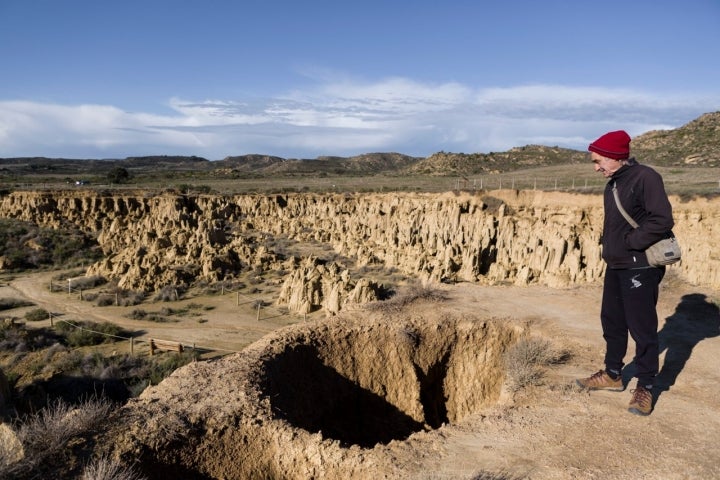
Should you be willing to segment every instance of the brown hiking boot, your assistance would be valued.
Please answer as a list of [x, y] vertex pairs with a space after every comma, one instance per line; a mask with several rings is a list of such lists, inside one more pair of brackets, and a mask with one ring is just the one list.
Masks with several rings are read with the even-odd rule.
[[576, 380], [576, 384], [584, 388], [591, 390], [607, 390], [620, 392], [624, 390], [624, 387], [621, 376], [614, 380], [609, 376], [605, 370], [600, 370], [589, 377]]
[[634, 414], [639, 415], [646, 416], [650, 414], [652, 410], [652, 403], [653, 399], [651, 391], [639, 385], [635, 389], [631, 391], [633, 395], [628, 408], [628, 411]]

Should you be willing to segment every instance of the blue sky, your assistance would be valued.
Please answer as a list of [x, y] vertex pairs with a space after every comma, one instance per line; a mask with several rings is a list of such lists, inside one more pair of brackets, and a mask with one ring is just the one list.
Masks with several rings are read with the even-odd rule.
[[0, 0], [0, 157], [29, 156], [88, 158], [119, 158], [142, 155], [198, 155], [212, 160], [251, 152], [297, 158], [393, 151], [422, 157], [441, 151], [468, 153], [498, 151], [530, 144], [557, 145], [584, 150], [589, 142], [608, 130], [625, 129], [633, 136], [655, 129], [676, 128], [706, 112], [720, 111], [720, 0], [569, 0], [439, 1], [421, 0], [307, 1], [239, 0]]

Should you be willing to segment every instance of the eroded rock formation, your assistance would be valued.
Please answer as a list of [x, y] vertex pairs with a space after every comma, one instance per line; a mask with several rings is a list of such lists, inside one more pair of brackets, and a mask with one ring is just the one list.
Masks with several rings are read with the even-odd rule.
[[[474, 194], [310, 194], [218, 196], [191, 196], [88, 192], [16, 192], [0, 198], [0, 216], [17, 218], [55, 227], [68, 222], [95, 234], [107, 257], [89, 268], [88, 273], [118, 279], [120, 287], [153, 291], [167, 285], [186, 285], [196, 281], [213, 282], [230, 279], [249, 269], [284, 271], [286, 275], [279, 302], [300, 313], [322, 306], [332, 314], [348, 303], [376, 299], [378, 286], [373, 279], [350, 278], [349, 265], [321, 265], [310, 257], [288, 258], [274, 247], [278, 238], [331, 245], [335, 252], [355, 262], [354, 268], [372, 264], [430, 281], [465, 281], [491, 284], [506, 283], [517, 285], [542, 284], [560, 288], [599, 280], [603, 272], [600, 244], [602, 213], [601, 196], [551, 192], [504, 190]], [[720, 200], [697, 199], [687, 202], [672, 198], [676, 223], [675, 231], [685, 252], [682, 263], [670, 267], [689, 282], [720, 288]]]

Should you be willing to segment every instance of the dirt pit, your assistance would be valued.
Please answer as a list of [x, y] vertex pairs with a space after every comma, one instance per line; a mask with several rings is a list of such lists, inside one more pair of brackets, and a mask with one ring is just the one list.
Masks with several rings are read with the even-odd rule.
[[301, 334], [290, 338], [284, 349], [262, 363], [261, 394], [269, 398], [274, 418], [285, 420], [292, 426], [311, 432], [322, 432], [323, 438], [339, 441], [342, 446], [355, 445], [366, 448], [396, 440], [403, 440], [415, 432], [437, 428], [445, 424], [455, 422], [499, 399], [503, 381], [502, 356], [516, 332], [504, 325], [488, 322], [449, 320], [439, 323], [419, 320], [407, 323], [380, 323], [352, 326], [341, 324], [320, 329], [311, 337]]
[[382, 315], [361, 319], [351, 315], [285, 328], [253, 344], [242, 353], [211, 362], [200, 362], [184, 367], [157, 386], [151, 388], [126, 406], [122, 417], [142, 419], [125, 427], [120, 439], [114, 442], [122, 455], [139, 458], [147, 476], [158, 479], [170, 470], [189, 478], [385, 478], [398, 478], [397, 466], [388, 457], [396, 446], [412, 437], [435, 434], [435, 430], [499, 402], [505, 383], [503, 356], [524, 332], [523, 327], [504, 320], [479, 319], [470, 316], [450, 317], [436, 312], [406, 320], [386, 318]]

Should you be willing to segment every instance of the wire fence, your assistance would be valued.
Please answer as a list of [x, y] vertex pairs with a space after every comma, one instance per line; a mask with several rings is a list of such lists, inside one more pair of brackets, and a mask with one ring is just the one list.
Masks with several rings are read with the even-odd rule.
[[604, 188], [605, 182], [599, 181], [595, 179], [581, 178], [574, 178], [523, 176], [498, 175], [475, 178], [467, 178], [463, 177], [455, 180], [454, 190], [498, 190], [509, 189], [513, 190], [576, 191], [582, 191], [591, 192]]
[[174, 340], [155, 338], [144, 339], [128, 336], [116, 335], [92, 329], [75, 322], [59, 318], [57, 315], [50, 313], [49, 316], [51, 327], [58, 323], [63, 323], [71, 327], [80, 331], [115, 339], [119, 341], [128, 341], [131, 356], [138, 353], [138, 347], [146, 346], [151, 356], [155, 350], [171, 350], [180, 353], [189, 350], [195, 351], [216, 352], [223, 354], [239, 353], [241, 350], [226, 349], [215, 347], [198, 345], [193, 342], [185, 342]]
[[[213, 352], [224, 354], [237, 353], [242, 350], [225, 349], [212, 346], [204, 346], [191, 342], [186, 342], [174, 340], [156, 338], [142, 339], [131, 336], [116, 335], [92, 329], [75, 322], [62, 319], [53, 313], [49, 313], [49, 319], [52, 328], [57, 323], [63, 323], [78, 330], [114, 339], [118, 341], [128, 341], [130, 345], [130, 353], [135, 354], [138, 347], [146, 345], [151, 355], [158, 349], [182, 352], [187, 350]], [[220, 289], [220, 296], [235, 295], [235, 305], [239, 307], [250, 304], [255, 311], [255, 318], [257, 322], [264, 320], [274, 320], [285, 317], [292, 319], [297, 318], [285, 309], [276, 308], [269, 302], [262, 298], [254, 297], [240, 291], [222, 285]], [[49, 286], [50, 292], [64, 291], [71, 295], [78, 295], [79, 300], [84, 300], [83, 288], [73, 285], [73, 278], [67, 278], [67, 286], [51, 281]], [[117, 292], [98, 292], [98, 296], [114, 297], [114, 304], [118, 307], [121, 303], [121, 294]], [[177, 289], [174, 289], [175, 301], [180, 300], [180, 295]], [[307, 321], [307, 315], [303, 313], [302, 322]], [[271, 314], [261, 315], [263, 311]]]
[[[562, 173], [533, 174], [523, 171], [519, 172], [491, 173], [440, 177], [432, 175], [351, 176], [337, 176], [303, 178], [301, 182], [295, 177], [276, 177], [270, 182], [260, 182], [256, 179], [233, 179], [230, 184], [214, 179], [211, 183], [213, 190], [219, 194], [263, 194], [317, 192], [382, 192], [403, 191], [442, 192], [450, 190], [487, 191], [502, 189], [584, 192], [593, 193], [603, 190], [607, 180], [593, 171], [591, 164], [583, 167], [590, 173], [584, 174], [572, 169]], [[677, 168], [665, 167], [663, 175], [670, 193], [685, 193], [714, 194], [720, 191], [720, 181], [716, 169], [706, 168]], [[15, 184], [16, 189], [27, 190], [48, 190], [57, 189], [58, 185], [53, 183], [41, 184]], [[87, 185], [83, 187], [98, 190], [126, 190], [137, 189], [138, 185]]]

